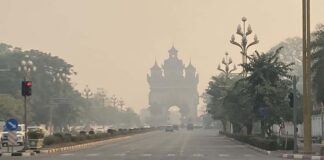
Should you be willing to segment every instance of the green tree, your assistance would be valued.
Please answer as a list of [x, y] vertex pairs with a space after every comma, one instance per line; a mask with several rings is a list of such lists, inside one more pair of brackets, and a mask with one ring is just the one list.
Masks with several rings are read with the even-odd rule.
[[316, 101], [319, 102], [324, 103], [324, 56], [324, 25], [318, 25], [317, 29], [313, 34], [313, 39], [311, 44], [312, 58], [313, 62], [312, 67], [313, 86], [315, 93]]
[[223, 104], [223, 103], [228, 91], [230, 90], [235, 81], [236, 81], [241, 77], [239, 76], [232, 76], [232, 75], [228, 77], [227, 76], [223, 74], [219, 74], [218, 76], [213, 76], [211, 81], [210, 81], [207, 90], [206, 88], [206, 93], [210, 96], [205, 97], [207, 104], [207, 112], [212, 115], [212, 118], [216, 120], [221, 120], [224, 132], [225, 131], [226, 133], [226, 124], [229, 119], [228, 114], [225, 112], [227, 111]]
[[[256, 51], [254, 55], [248, 57], [250, 62], [242, 65], [248, 73], [246, 80], [249, 85], [247, 87], [247, 93], [250, 97], [253, 111], [252, 113], [256, 116], [254, 120], [261, 120], [261, 126], [262, 132], [271, 135], [272, 133], [271, 126], [274, 124], [278, 124], [283, 121], [290, 120], [292, 116], [292, 111], [288, 104], [287, 96], [290, 90], [291, 82], [289, 73], [292, 69], [291, 67], [293, 63], [286, 64], [280, 61], [278, 57], [281, 47], [274, 52], [264, 54], [264, 53], [261, 54]], [[252, 128], [248, 128], [248, 134], [251, 134]]]

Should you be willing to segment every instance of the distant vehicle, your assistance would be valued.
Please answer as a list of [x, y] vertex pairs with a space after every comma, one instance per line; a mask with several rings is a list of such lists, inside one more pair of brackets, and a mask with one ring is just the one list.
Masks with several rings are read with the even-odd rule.
[[192, 123], [188, 123], [190, 124], [187, 124], [187, 130], [193, 130], [194, 129], [194, 125]]
[[179, 130], [179, 126], [177, 125], [173, 125], [173, 129], [175, 130]]
[[94, 131], [97, 133], [105, 133], [105, 129], [102, 127], [100, 128], [98, 128]]
[[45, 136], [47, 136], [51, 133], [47, 132], [49, 131], [47, 130], [43, 127], [39, 126], [30, 126], [27, 128], [28, 132], [30, 132], [35, 131], [39, 129], [43, 132]]
[[173, 132], [174, 129], [172, 125], [167, 125], [165, 129], [166, 132]]
[[[24, 129], [25, 125], [23, 124], [19, 124], [18, 127], [16, 134], [17, 134], [17, 144], [22, 146], [24, 143], [25, 131]], [[8, 145], [8, 129], [4, 128], [6, 127], [4, 126], [1, 138], [1, 142], [2, 146]]]
[[150, 125], [145, 125], [144, 128], [151, 128]]

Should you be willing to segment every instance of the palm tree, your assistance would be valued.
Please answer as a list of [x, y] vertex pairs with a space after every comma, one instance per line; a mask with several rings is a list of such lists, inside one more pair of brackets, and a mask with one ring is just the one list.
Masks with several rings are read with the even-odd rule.
[[315, 93], [316, 100], [319, 102], [320, 102], [324, 103], [324, 56], [324, 25], [319, 25], [317, 29], [313, 34], [313, 39], [311, 44], [312, 58], [313, 62], [312, 65], [312, 71], [313, 85]]

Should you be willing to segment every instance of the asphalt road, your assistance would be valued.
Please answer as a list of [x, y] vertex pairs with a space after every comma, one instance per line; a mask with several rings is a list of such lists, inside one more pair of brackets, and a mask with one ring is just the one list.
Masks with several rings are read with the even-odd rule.
[[65, 160], [268, 160], [283, 159], [276, 156], [268, 156], [250, 149], [243, 145], [217, 134], [217, 130], [205, 130], [201, 129], [192, 131], [182, 130], [170, 133], [171, 132], [158, 131], [132, 136], [127, 139], [118, 142], [81, 150], [54, 154], [40, 154], [30, 157], [1, 157], [1, 159], [22, 159], [56, 160], [60, 159]]

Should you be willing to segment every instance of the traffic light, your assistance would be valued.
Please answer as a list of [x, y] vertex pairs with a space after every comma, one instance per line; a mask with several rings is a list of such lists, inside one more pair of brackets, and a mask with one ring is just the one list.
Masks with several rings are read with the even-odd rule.
[[289, 99], [289, 106], [293, 108], [294, 106], [294, 97], [293, 93], [290, 93], [288, 97]]
[[31, 96], [32, 94], [32, 81], [22, 81], [22, 96]]

